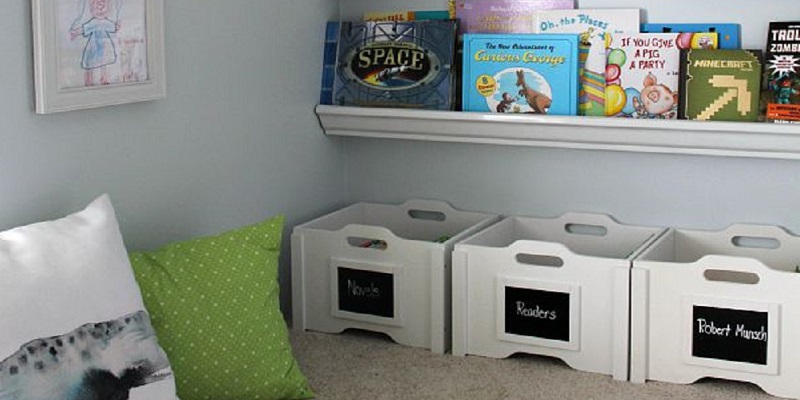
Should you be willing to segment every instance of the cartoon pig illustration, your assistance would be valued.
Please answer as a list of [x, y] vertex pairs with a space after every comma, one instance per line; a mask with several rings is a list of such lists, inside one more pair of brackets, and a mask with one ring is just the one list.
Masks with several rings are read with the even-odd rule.
[[658, 84], [657, 79], [653, 74], [648, 74], [644, 79], [643, 83], [644, 87], [641, 91], [639, 97], [633, 99], [633, 104], [640, 118], [673, 118], [676, 112], [674, 108], [678, 101], [678, 94], [671, 91], [673, 90], [662, 84]]

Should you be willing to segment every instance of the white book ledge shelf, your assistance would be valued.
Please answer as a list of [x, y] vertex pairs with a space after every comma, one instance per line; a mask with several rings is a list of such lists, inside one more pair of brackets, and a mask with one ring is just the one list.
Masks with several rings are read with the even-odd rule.
[[315, 110], [326, 135], [508, 145], [661, 153], [749, 157], [780, 159], [800, 159], [800, 125], [760, 123], [671, 120], [646, 120], [569, 116], [503, 115], [488, 113], [352, 107], [318, 105]]

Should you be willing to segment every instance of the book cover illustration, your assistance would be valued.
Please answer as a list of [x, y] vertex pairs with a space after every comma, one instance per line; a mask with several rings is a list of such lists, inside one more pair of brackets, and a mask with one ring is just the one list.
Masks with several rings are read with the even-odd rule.
[[391, 21], [402, 22], [420, 20], [444, 20], [451, 19], [449, 10], [426, 10], [418, 11], [410, 10], [408, 11], [384, 12], [365, 12], [363, 15], [363, 20], [368, 21]]
[[766, 120], [771, 122], [792, 123], [800, 123], [800, 21], [797, 22], [770, 22], [767, 40], [765, 63], [766, 74], [765, 72], [766, 100], [767, 105], [766, 114]]
[[340, 22], [332, 99], [332, 104], [350, 106], [419, 108], [424, 109], [449, 110], [453, 108], [454, 88], [453, 82], [455, 78], [454, 67], [457, 22], [452, 20], [400, 21], [360, 21]]
[[757, 121], [759, 116], [759, 102], [762, 71], [760, 50], [727, 50], [683, 49], [681, 53], [679, 97], [679, 118], [695, 120]]
[[680, 49], [685, 48], [716, 48], [717, 33], [641, 33], [618, 35], [612, 38], [607, 55], [605, 105], [607, 116], [635, 118], [677, 119]]
[[465, 34], [463, 38], [463, 57], [462, 106], [464, 111], [475, 111], [505, 113], [524, 113], [566, 115], [576, 115], [578, 90], [578, 35], [572, 34]]
[[455, 16], [460, 22], [460, 33], [534, 33], [534, 19], [535, 11], [549, 9], [571, 9], [575, 7], [574, 0], [455, 0]]
[[611, 39], [615, 35], [625, 33], [638, 33], [640, 25], [640, 9], [575, 9], [573, 10], [545, 10], [537, 12], [535, 18], [535, 32], [540, 33], [572, 33], [579, 34], [579, 72], [580, 76], [579, 115], [598, 116], [605, 116], [604, 102], [605, 82], [606, 48]]
[[641, 33], [695, 33], [706, 32], [717, 33], [719, 42], [718, 49], [741, 49], [741, 38], [740, 25], [731, 23], [647, 23], [641, 25]]

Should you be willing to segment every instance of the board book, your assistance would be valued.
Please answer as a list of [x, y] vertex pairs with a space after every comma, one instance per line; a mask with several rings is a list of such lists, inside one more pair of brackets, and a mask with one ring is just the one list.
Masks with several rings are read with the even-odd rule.
[[[412, 108], [443, 110], [452, 110], [454, 105], [455, 50], [457, 22], [452, 20], [401, 21], [346, 21], [329, 23], [328, 31], [338, 31], [335, 47], [335, 61], [332, 78], [323, 72], [323, 98], [326, 86], [331, 87], [329, 104], [348, 106]], [[326, 78], [333, 81], [329, 86]], [[326, 56], [329, 50], [326, 43]]]
[[718, 49], [741, 49], [741, 38], [740, 25], [731, 23], [647, 23], [641, 25], [641, 33], [691, 33], [708, 32], [717, 33], [719, 41]]
[[329, 21], [326, 23], [325, 38], [323, 49], [323, 63], [321, 83], [320, 99], [319, 103], [325, 105], [331, 105], [333, 100], [333, 83], [335, 78], [335, 74], [337, 51], [337, 47], [340, 22], [336, 21]]
[[679, 103], [678, 112], [681, 119], [701, 120], [746, 121], [754, 122], [758, 120], [762, 70], [761, 52], [757, 50], [727, 50], [683, 49], [681, 53], [680, 70]]
[[463, 39], [463, 55], [462, 106], [464, 111], [474, 111], [504, 113], [524, 113], [566, 115], [576, 115], [578, 90], [578, 34], [464, 34]]
[[680, 48], [715, 48], [717, 33], [640, 33], [616, 35], [612, 38], [607, 55], [605, 105], [607, 116], [652, 119], [677, 119]]
[[574, 0], [455, 0], [455, 16], [460, 22], [460, 33], [534, 33], [533, 25], [535, 12], [539, 10], [552, 9], [571, 9], [575, 7]]
[[766, 112], [766, 120], [770, 122], [789, 123], [800, 123], [800, 21], [796, 22], [770, 22], [768, 32], [765, 59]]
[[568, 33], [579, 34], [579, 63], [580, 87], [578, 115], [601, 116], [605, 115], [604, 104], [606, 53], [606, 44], [615, 35], [625, 33], [638, 33], [640, 24], [640, 9], [584, 9], [562, 10], [546, 10], [538, 11], [535, 16], [534, 29], [537, 33]]

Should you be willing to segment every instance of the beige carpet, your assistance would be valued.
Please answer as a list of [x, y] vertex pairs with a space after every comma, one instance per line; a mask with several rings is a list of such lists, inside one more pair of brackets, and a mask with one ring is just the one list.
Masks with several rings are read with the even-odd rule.
[[292, 331], [291, 338], [295, 355], [319, 400], [393, 399], [435, 400], [458, 399], [503, 400], [510, 399], [564, 400], [575, 399], [609, 399], [620, 400], [665, 399], [682, 400], [705, 399], [711, 400], [776, 399], [750, 384], [716, 380], [704, 380], [692, 385], [680, 385], [657, 382], [638, 384], [614, 381], [608, 376], [572, 370], [561, 361], [537, 356], [518, 356], [501, 360], [473, 356], [461, 357], [434, 354], [427, 350], [398, 345], [379, 335], [360, 332], [347, 332], [339, 335], [321, 333]]

